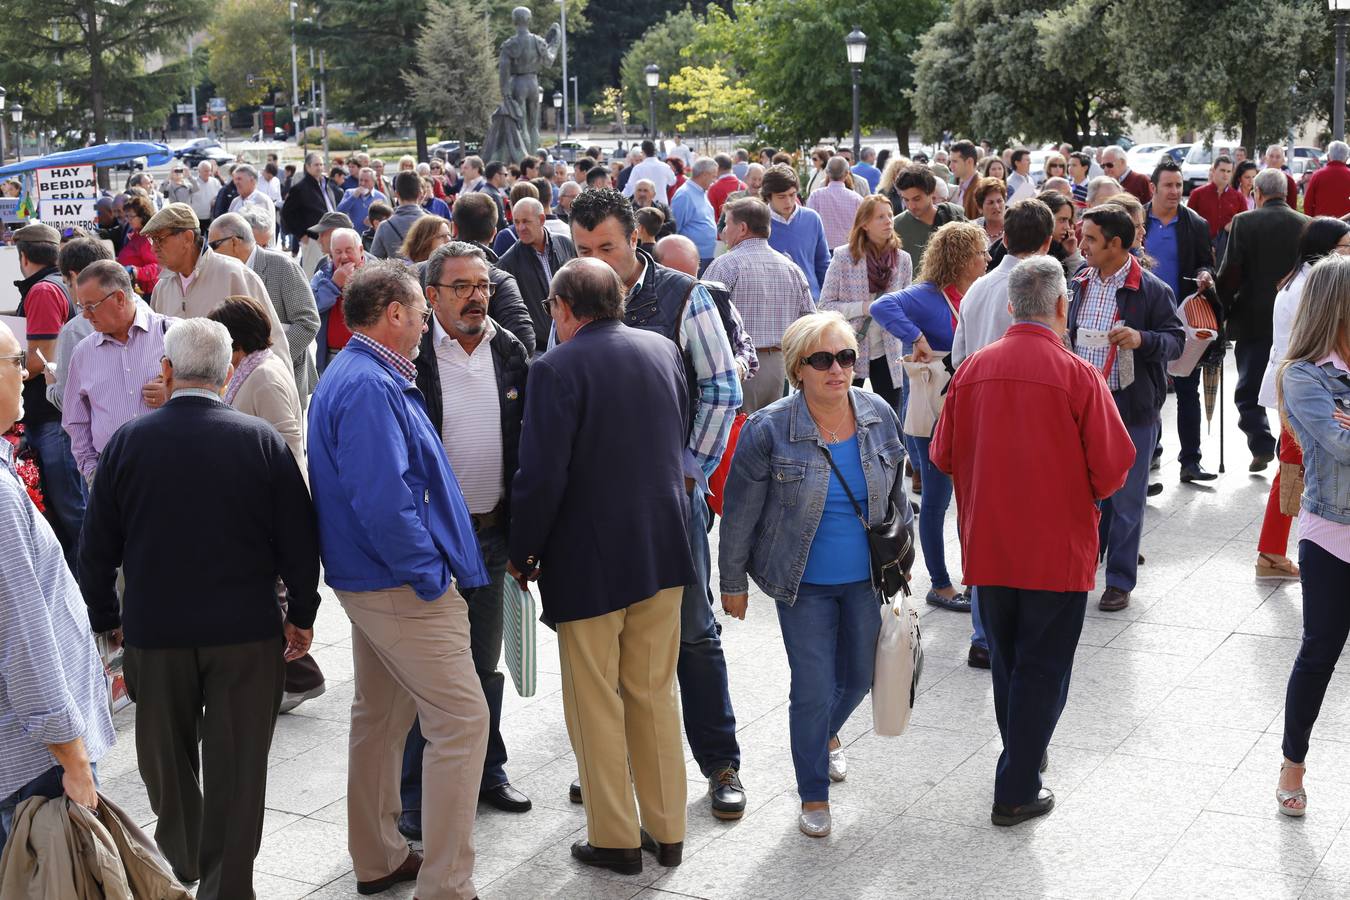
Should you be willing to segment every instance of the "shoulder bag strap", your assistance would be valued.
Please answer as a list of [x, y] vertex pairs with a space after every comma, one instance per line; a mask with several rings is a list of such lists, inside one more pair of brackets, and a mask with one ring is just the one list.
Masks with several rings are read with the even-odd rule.
[[825, 457], [831, 469], [848, 497], [857, 517], [865, 531], [869, 531], [869, 527], [863, 511], [833, 460], [832, 455], [827, 448], [821, 446], [820, 450]]

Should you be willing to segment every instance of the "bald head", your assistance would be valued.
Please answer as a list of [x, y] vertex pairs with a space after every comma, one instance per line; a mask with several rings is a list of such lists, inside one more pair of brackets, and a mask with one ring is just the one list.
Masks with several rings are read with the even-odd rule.
[[655, 248], [655, 258], [659, 264], [697, 278], [700, 259], [698, 249], [691, 239], [683, 235], [670, 235], [658, 241]]
[[590, 321], [621, 318], [623, 314], [624, 287], [618, 276], [609, 264], [598, 258], [580, 257], [571, 260], [558, 270], [551, 281], [551, 294], [559, 301], [554, 304], [553, 313], [559, 339], [565, 341], [571, 338], [580, 326]]
[[524, 197], [516, 202], [512, 208], [513, 221], [519, 241], [533, 248], [542, 253], [547, 245], [547, 233], [544, 225], [545, 217], [545, 208], [539, 200], [529, 197]]

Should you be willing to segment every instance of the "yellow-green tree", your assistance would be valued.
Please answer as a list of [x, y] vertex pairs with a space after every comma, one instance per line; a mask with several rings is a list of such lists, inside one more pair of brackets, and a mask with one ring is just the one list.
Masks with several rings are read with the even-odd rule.
[[211, 81], [234, 108], [261, 103], [272, 91], [283, 88], [288, 96], [291, 85], [289, 11], [286, 0], [228, 0], [218, 11], [208, 28], [210, 57], [208, 70]]
[[687, 131], [709, 135], [716, 131], [737, 133], [751, 127], [757, 106], [755, 93], [751, 88], [733, 84], [719, 63], [708, 66], [686, 66], [671, 76], [668, 85], [668, 92], [673, 99], [669, 108], [685, 116], [682, 127]]

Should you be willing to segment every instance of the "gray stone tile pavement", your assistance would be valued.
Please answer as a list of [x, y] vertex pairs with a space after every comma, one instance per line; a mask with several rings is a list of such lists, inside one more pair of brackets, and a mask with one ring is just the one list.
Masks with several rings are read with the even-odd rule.
[[[1054, 740], [1046, 780], [1059, 802], [1052, 815], [1008, 830], [989, 824], [993, 770], [1000, 749], [987, 674], [965, 667], [969, 618], [921, 608], [927, 663], [912, 726], [901, 738], [877, 737], [865, 701], [842, 734], [849, 753], [849, 779], [833, 790], [834, 834], [816, 841], [796, 831], [796, 797], [787, 733], [788, 670], [771, 601], [753, 594], [747, 622], [721, 619], [750, 804], [740, 823], [715, 822], [690, 759], [689, 832], [683, 866], [667, 871], [649, 863], [642, 876], [624, 877], [585, 869], [571, 862], [567, 846], [584, 835], [584, 813], [565, 797], [576, 770], [562, 717], [556, 643], [542, 628], [538, 696], [523, 700], [508, 686], [502, 724], [513, 782], [533, 798], [536, 809], [522, 816], [479, 810], [476, 879], [483, 900], [546, 898], [757, 900], [824, 897], [883, 898], [1348, 898], [1350, 890], [1350, 678], [1334, 676], [1309, 755], [1309, 813], [1303, 821], [1279, 817], [1274, 804], [1285, 684], [1302, 628], [1298, 584], [1254, 581], [1252, 565], [1270, 477], [1247, 474], [1248, 454], [1229, 407], [1226, 476], [1206, 488], [1178, 484], [1173, 403], [1164, 409], [1164, 493], [1149, 503], [1139, 584], [1131, 607], [1119, 613], [1099, 613], [1091, 597], [1067, 707]], [[261, 900], [356, 897], [346, 844], [347, 721], [352, 694], [349, 625], [329, 592], [316, 626], [316, 654], [328, 677], [328, 693], [280, 719], [272, 749], [267, 818], [254, 886]], [[144, 824], [154, 821], [136, 765], [132, 717], [118, 715], [119, 744], [99, 766], [106, 790]], [[1207, 468], [1218, 466], [1218, 417], [1204, 444]], [[949, 519], [947, 555], [954, 577], [961, 570], [954, 525]], [[922, 598], [929, 582], [921, 561], [915, 569], [914, 590]], [[407, 900], [411, 885], [381, 895]]]

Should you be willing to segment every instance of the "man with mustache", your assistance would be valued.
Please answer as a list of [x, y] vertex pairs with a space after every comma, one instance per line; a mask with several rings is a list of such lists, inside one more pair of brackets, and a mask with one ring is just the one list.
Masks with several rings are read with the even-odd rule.
[[[494, 290], [488, 258], [481, 247], [464, 241], [453, 241], [436, 249], [426, 264], [424, 289], [433, 317], [415, 360], [417, 385], [425, 399], [429, 419], [441, 437], [453, 471], [466, 501], [489, 579], [487, 586], [461, 589], [468, 607], [471, 653], [489, 710], [488, 742], [478, 800], [506, 812], [526, 812], [532, 801], [511, 785], [503, 768], [508, 756], [499, 730], [505, 678], [497, 669], [502, 647], [503, 621], [502, 591], [507, 559], [507, 525], [509, 521], [509, 484], [516, 471], [530, 352], [517, 337], [487, 314]], [[401, 793], [403, 803], [399, 826], [405, 837], [421, 840], [422, 758], [426, 743], [416, 722], [405, 745]]]

